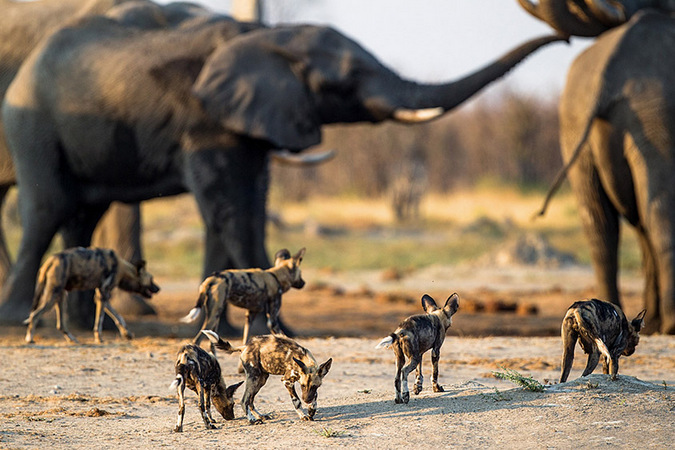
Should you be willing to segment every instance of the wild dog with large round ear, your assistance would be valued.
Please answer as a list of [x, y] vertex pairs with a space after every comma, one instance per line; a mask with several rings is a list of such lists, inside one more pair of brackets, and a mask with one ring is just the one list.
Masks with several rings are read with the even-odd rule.
[[611, 303], [595, 299], [575, 302], [568, 310], [562, 322], [561, 333], [563, 344], [563, 351], [560, 382], [566, 382], [569, 375], [574, 357], [574, 351], [577, 340], [588, 357], [587, 364], [581, 376], [586, 376], [592, 373], [598, 364], [600, 356], [603, 355], [603, 373], [610, 374], [612, 380], [616, 380], [618, 371], [618, 360], [620, 356], [629, 356], [633, 354], [639, 341], [639, 332], [644, 326], [644, 317], [647, 310], [642, 310], [632, 321], [628, 322], [622, 310], [617, 306]]
[[30, 315], [24, 322], [28, 327], [25, 339], [28, 343], [33, 343], [33, 331], [42, 314], [55, 307], [57, 314], [57, 326], [68, 342], [78, 342], [69, 331], [67, 323], [66, 298], [68, 292], [73, 291], [95, 290], [96, 315], [94, 322], [94, 341], [100, 343], [105, 312], [113, 319], [121, 335], [130, 340], [132, 335], [122, 317], [110, 304], [111, 291], [116, 288], [139, 294], [146, 298], [150, 298], [161, 289], [154, 282], [153, 277], [145, 268], [145, 260], [132, 264], [120, 257], [112, 249], [75, 247], [51, 255], [41, 267], [38, 275], [37, 284]]
[[214, 421], [210, 409], [212, 400], [217, 410], [225, 420], [234, 420], [234, 403], [233, 396], [236, 390], [243, 382], [236, 383], [228, 387], [223, 379], [220, 366], [215, 356], [192, 344], [187, 344], [181, 348], [176, 359], [175, 368], [176, 377], [170, 386], [170, 389], [176, 389], [179, 399], [179, 410], [176, 424], [174, 431], [179, 432], [183, 431], [183, 423], [185, 407], [184, 391], [186, 387], [196, 392], [199, 398], [199, 407], [202, 418], [207, 429], [217, 428], [213, 425]]
[[[287, 249], [279, 250], [276, 255], [274, 267], [265, 270], [258, 268], [253, 269], [227, 270], [217, 272], [206, 278], [200, 286], [198, 299], [195, 306], [181, 321], [189, 323], [195, 321], [203, 312], [204, 317], [201, 329], [216, 330], [228, 303], [238, 307], [246, 309], [246, 316], [247, 320], [244, 327], [242, 344], [247, 344], [251, 325], [257, 314], [265, 313], [267, 317], [267, 327], [275, 334], [284, 334], [279, 319], [282, 295], [292, 288], [301, 289], [305, 284], [302, 275], [300, 266], [306, 250], [302, 248], [292, 257]], [[205, 335], [199, 332], [194, 339], [195, 346], [199, 344]]]
[[[426, 294], [422, 297], [421, 302], [426, 314], [414, 315], [404, 320], [395, 331], [377, 344], [376, 348], [392, 347], [396, 356], [396, 375], [394, 383], [396, 391], [395, 403], [409, 403], [408, 376], [412, 370], [416, 369], [417, 376], [413, 394], [421, 392], [423, 385], [423, 377], [421, 368], [422, 356], [425, 352], [431, 349], [432, 370], [432, 385], [434, 392], [444, 392], [443, 387], [438, 384], [438, 362], [440, 358], [440, 349], [444, 341], [446, 331], [451, 325], [453, 316], [459, 308], [459, 295], [455, 292], [447, 299], [443, 308], [439, 308], [433, 298]], [[404, 365], [407, 356], [409, 363]]]

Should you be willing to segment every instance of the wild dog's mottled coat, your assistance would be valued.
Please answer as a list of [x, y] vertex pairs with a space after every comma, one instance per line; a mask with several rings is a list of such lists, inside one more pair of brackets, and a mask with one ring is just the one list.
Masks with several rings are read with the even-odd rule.
[[[443, 309], [439, 308], [433, 298], [426, 294], [421, 299], [423, 308], [428, 314], [413, 315], [404, 320], [394, 332], [379, 343], [375, 348], [392, 347], [396, 357], [396, 375], [394, 383], [396, 392], [395, 403], [409, 403], [408, 376], [412, 370], [416, 369], [416, 381], [413, 393], [419, 394], [423, 386], [423, 377], [421, 367], [423, 354], [431, 348], [432, 372], [432, 385], [434, 392], [443, 392], [443, 387], [438, 384], [438, 363], [440, 356], [440, 349], [444, 341], [446, 332], [452, 322], [452, 316], [458, 309], [459, 296], [455, 292], [447, 300]], [[404, 366], [406, 357], [408, 358], [408, 364]]]
[[174, 431], [179, 432], [183, 431], [183, 423], [185, 407], [184, 391], [186, 387], [198, 394], [200, 412], [207, 429], [215, 428], [211, 414], [211, 399], [217, 410], [225, 420], [234, 420], [234, 403], [233, 396], [237, 388], [241, 385], [243, 381], [227, 387], [221, 373], [221, 368], [215, 356], [192, 344], [187, 344], [182, 347], [178, 353], [175, 368], [176, 377], [170, 387], [176, 389], [179, 399], [179, 410], [176, 425]]
[[568, 310], [563, 320], [561, 328], [561, 334], [563, 342], [563, 352], [560, 382], [565, 382], [569, 376], [574, 357], [574, 350], [577, 340], [588, 357], [587, 364], [582, 376], [590, 375], [597, 366], [601, 353], [604, 357], [603, 364], [603, 373], [610, 374], [612, 381], [616, 379], [618, 371], [618, 360], [621, 355], [628, 356], [633, 354], [639, 341], [639, 332], [644, 325], [644, 317], [646, 310], [641, 311], [632, 321], [628, 322], [622, 310], [614, 304], [596, 299], [575, 302]]
[[[248, 340], [249, 328], [256, 315], [261, 312], [265, 312], [267, 316], [267, 325], [274, 334], [284, 334], [279, 325], [279, 313], [281, 305], [281, 296], [291, 288], [301, 289], [305, 283], [301, 275], [300, 265], [305, 252], [304, 248], [291, 258], [289, 251], [284, 249], [277, 252], [274, 267], [266, 270], [258, 269], [230, 270], [218, 272], [206, 278], [202, 283], [199, 290], [199, 296], [196, 306], [181, 321], [190, 322], [196, 320], [203, 308], [205, 315], [201, 330], [216, 330], [221, 316], [228, 302], [233, 305], [246, 309], [247, 321], [244, 328], [243, 339], [244, 345]], [[199, 331], [193, 342], [198, 345], [205, 336]]]
[[[281, 375], [283, 382], [291, 397], [295, 409], [301, 420], [313, 420], [317, 406], [317, 392], [322, 383], [323, 379], [331, 368], [332, 357], [319, 366], [310, 351], [288, 337], [271, 335], [257, 336], [253, 337], [247, 345], [234, 348], [227, 342], [218, 337], [216, 333], [209, 331], [203, 331], [216, 347], [229, 353], [242, 351], [240, 358], [246, 375], [246, 387], [242, 400], [242, 407], [250, 423], [260, 423], [269, 417], [258, 412], [254, 405], [254, 399], [256, 395], [265, 384], [270, 375]], [[302, 410], [302, 403], [295, 390], [295, 381], [300, 383], [302, 400], [307, 405], [307, 415]]]
[[25, 342], [33, 342], [33, 330], [40, 316], [54, 306], [57, 313], [57, 329], [63, 332], [67, 341], [78, 342], [67, 328], [66, 297], [68, 291], [95, 289], [96, 313], [94, 328], [95, 341], [99, 344], [104, 315], [103, 310], [114, 320], [122, 336], [130, 339], [131, 335], [123, 319], [109, 303], [111, 291], [116, 287], [129, 292], [137, 293], [147, 298], [159, 291], [159, 287], [153, 282], [153, 277], [145, 268], [145, 260], [132, 264], [121, 258], [111, 249], [78, 247], [65, 250], [50, 256], [41, 267], [38, 276], [33, 303], [30, 315], [24, 322], [28, 327]]

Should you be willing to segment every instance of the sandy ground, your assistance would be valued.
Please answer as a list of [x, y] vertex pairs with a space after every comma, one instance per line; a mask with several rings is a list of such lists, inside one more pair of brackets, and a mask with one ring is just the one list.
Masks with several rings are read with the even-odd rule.
[[[0, 343], [5, 361], [1, 375], [0, 448], [232, 448], [320, 448], [324, 447], [387, 448], [489, 447], [516, 448], [622, 447], [670, 448], [675, 436], [675, 338], [671, 336], [643, 336], [635, 355], [620, 360], [619, 379], [613, 383], [600, 373], [578, 379], [586, 360], [579, 348], [570, 382], [555, 385], [560, 369], [559, 324], [565, 309], [574, 301], [591, 295], [589, 273], [556, 272], [554, 282], [540, 283], [530, 271], [499, 272], [503, 284], [484, 287], [470, 280], [490, 275], [471, 271], [473, 278], [456, 269], [448, 273], [437, 267], [415, 275], [432, 284], [424, 285], [409, 277], [364, 276], [314, 273], [305, 277], [315, 281], [284, 298], [283, 317], [320, 362], [332, 356], [333, 366], [320, 389], [318, 410], [315, 422], [299, 422], [286, 391], [278, 377], [271, 377], [256, 399], [258, 409], [274, 416], [262, 425], [249, 425], [237, 405], [235, 421], [219, 421], [217, 430], [206, 430], [198, 413], [196, 395], [189, 393], [183, 434], [173, 432], [177, 407], [176, 394], [169, 390], [176, 351], [195, 331], [195, 327], [176, 322], [194, 304], [195, 283], [163, 283], [164, 290], [154, 302], [160, 315], [148, 318], [128, 318], [136, 339], [125, 343], [109, 330], [102, 345], [94, 345], [91, 331], [75, 330], [82, 345], [68, 345], [55, 331], [49, 318], [37, 332], [36, 345], [23, 344], [24, 327], [0, 327]], [[431, 392], [429, 354], [424, 359], [425, 389], [405, 406], [393, 403], [393, 351], [373, 348], [405, 316], [418, 311], [421, 292], [429, 292], [443, 300], [453, 290], [460, 292], [461, 305], [441, 352], [440, 379], [446, 392]], [[507, 367], [549, 386], [542, 392], [531, 392], [492, 376]], [[244, 379], [236, 370], [237, 356], [219, 354], [227, 385]], [[628, 316], [639, 311], [639, 283], [624, 285]], [[232, 311], [232, 322], [241, 323], [241, 311]]]

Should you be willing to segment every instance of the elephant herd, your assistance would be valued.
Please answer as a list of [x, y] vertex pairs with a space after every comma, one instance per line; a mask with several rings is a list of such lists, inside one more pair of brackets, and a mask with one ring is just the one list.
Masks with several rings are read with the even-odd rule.
[[[517, 0], [528, 12], [550, 24], [559, 34], [532, 39], [463, 79], [441, 84], [422, 84], [401, 78], [353, 40], [330, 27], [306, 25], [277, 26], [240, 22], [188, 2], [159, 5], [147, 0], [42, 0], [28, 3], [0, 0], [0, 92], [3, 97], [0, 126], [0, 201], [13, 184], [17, 185], [23, 233], [17, 257], [2, 285], [0, 313], [7, 320], [25, 319], [40, 262], [57, 231], [67, 247], [89, 244], [99, 220], [114, 201], [135, 204], [148, 199], [189, 192], [194, 196], [207, 230], [203, 274], [227, 268], [270, 267], [265, 248], [265, 227], [270, 158], [278, 149], [298, 153], [321, 142], [321, 127], [332, 123], [396, 121], [414, 123], [432, 120], [457, 106], [508, 71], [538, 48], [574, 35], [599, 37], [573, 64], [561, 101], [561, 144], [568, 177], [577, 196], [599, 286], [598, 296], [620, 304], [617, 286], [617, 249], [621, 216], [637, 229], [644, 256], [647, 327], [653, 332], [675, 333], [675, 209], [675, 181], [671, 181], [675, 152], [675, 93], [668, 64], [670, 52], [675, 52], [675, 23], [669, 16], [671, 2], [651, 0]], [[0, 277], [10, 266], [8, 252], [0, 232]]]

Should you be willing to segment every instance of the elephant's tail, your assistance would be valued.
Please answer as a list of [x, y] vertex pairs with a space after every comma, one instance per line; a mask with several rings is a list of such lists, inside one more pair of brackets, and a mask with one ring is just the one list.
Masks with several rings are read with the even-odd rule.
[[548, 191], [543, 204], [539, 212], [534, 215], [533, 218], [540, 217], [545, 215], [548, 205], [566, 177], [569, 170], [576, 161], [588, 138], [593, 121], [596, 115], [596, 111], [595, 108], [586, 122], [585, 127], [580, 139], [577, 143], [575, 148], [569, 160], [560, 170], [557, 174], [555, 179]]

